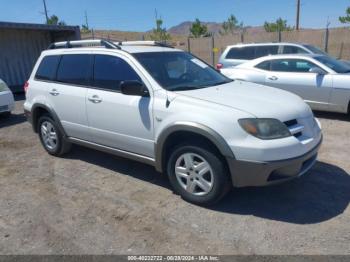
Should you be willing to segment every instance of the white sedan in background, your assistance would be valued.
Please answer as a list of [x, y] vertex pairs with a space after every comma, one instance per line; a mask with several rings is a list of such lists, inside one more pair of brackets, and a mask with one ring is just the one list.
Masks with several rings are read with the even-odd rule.
[[250, 61], [233, 68], [222, 69], [221, 72], [229, 78], [253, 82], [285, 90], [297, 94], [302, 98], [315, 110], [349, 113], [350, 107], [350, 65], [327, 56], [323, 55], [312, 55], [304, 54], [302, 55], [279, 55], [267, 56]]
[[6, 83], [0, 79], [0, 115], [4, 115], [8, 116], [14, 108], [15, 104], [14, 101], [14, 97], [11, 91], [8, 87]]

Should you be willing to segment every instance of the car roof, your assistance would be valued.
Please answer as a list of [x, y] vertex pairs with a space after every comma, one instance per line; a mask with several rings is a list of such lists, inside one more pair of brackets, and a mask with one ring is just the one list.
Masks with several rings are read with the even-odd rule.
[[282, 42], [267, 42], [265, 43], [241, 43], [227, 46], [228, 48], [237, 47], [254, 46], [268, 46], [273, 45], [275, 46], [284, 45], [303, 46], [308, 45], [304, 43], [300, 43]]
[[51, 44], [47, 50], [43, 51], [43, 55], [50, 55], [66, 53], [78, 53], [80, 52], [85, 53], [91, 51], [97, 52], [102, 51], [106, 51], [120, 53], [122, 50], [128, 53], [163, 52], [185, 52], [182, 50], [173, 48], [165, 43], [153, 41], [135, 41], [115, 42], [99, 39], [89, 39], [87, 40], [83, 40], [69, 41], [59, 42]]
[[126, 46], [121, 46], [121, 49], [130, 53], [134, 53], [153, 52], [171, 52], [182, 51], [183, 53], [183, 50], [173, 48], [156, 46], [139, 45], [137, 46], [130, 46], [124, 45]]
[[247, 62], [241, 64], [236, 67], [243, 67], [241, 68], [247, 67], [258, 64], [265, 61], [279, 59], [288, 59], [292, 58], [297, 59], [310, 58], [323, 57], [326, 55], [318, 54], [279, 54], [275, 55], [270, 55], [254, 59]]

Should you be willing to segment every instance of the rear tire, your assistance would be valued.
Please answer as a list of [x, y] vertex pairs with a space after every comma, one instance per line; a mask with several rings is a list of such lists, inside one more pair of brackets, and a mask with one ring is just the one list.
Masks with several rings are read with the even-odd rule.
[[184, 144], [179, 146], [170, 154], [167, 165], [167, 173], [171, 184], [175, 192], [179, 194], [183, 199], [198, 205], [207, 206], [214, 204], [224, 197], [231, 187], [231, 182], [225, 164], [222, 159], [215, 154], [210, 148], [202, 145], [193, 144], [193, 145]]
[[50, 115], [46, 114], [39, 118], [38, 123], [38, 134], [41, 142], [44, 148], [50, 155], [57, 156], [61, 156], [69, 152], [71, 148], [71, 144], [65, 140], [63, 135], [58, 127], [56, 123], [51, 117]]

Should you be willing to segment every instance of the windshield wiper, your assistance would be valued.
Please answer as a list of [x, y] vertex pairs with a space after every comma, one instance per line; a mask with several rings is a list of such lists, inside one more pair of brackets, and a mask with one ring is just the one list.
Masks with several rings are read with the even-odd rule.
[[231, 79], [229, 80], [224, 81], [214, 84], [217, 85], [221, 85], [229, 83], [235, 81]]
[[177, 86], [179, 87], [175, 87], [168, 89], [171, 91], [182, 91], [193, 90], [202, 88], [202, 86]]

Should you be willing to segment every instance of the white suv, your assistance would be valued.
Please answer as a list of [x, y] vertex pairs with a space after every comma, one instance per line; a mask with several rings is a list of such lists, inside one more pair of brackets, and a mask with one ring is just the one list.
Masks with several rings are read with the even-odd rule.
[[153, 165], [158, 171], [167, 173], [174, 190], [187, 200], [202, 205], [209, 205], [220, 199], [231, 187], [260, 186], [286, 181], [304, 174], [315, 163], [322, 136], [320, 126], [309, 107], [297, 96], [287, 92], [251, 83], [230, 80], [202, 61], [188, 53], [153, 42], [133, 42], [113, 43], [102, 40], [79, 41], [55, 43], [41, 55], [26, 85], [26, 101], [24, 105], [25, 112], [34, 129], [39, 135], [42, 144], [48, 153], [57, 156], [67, 152], [72, 143], [86, 146]]

